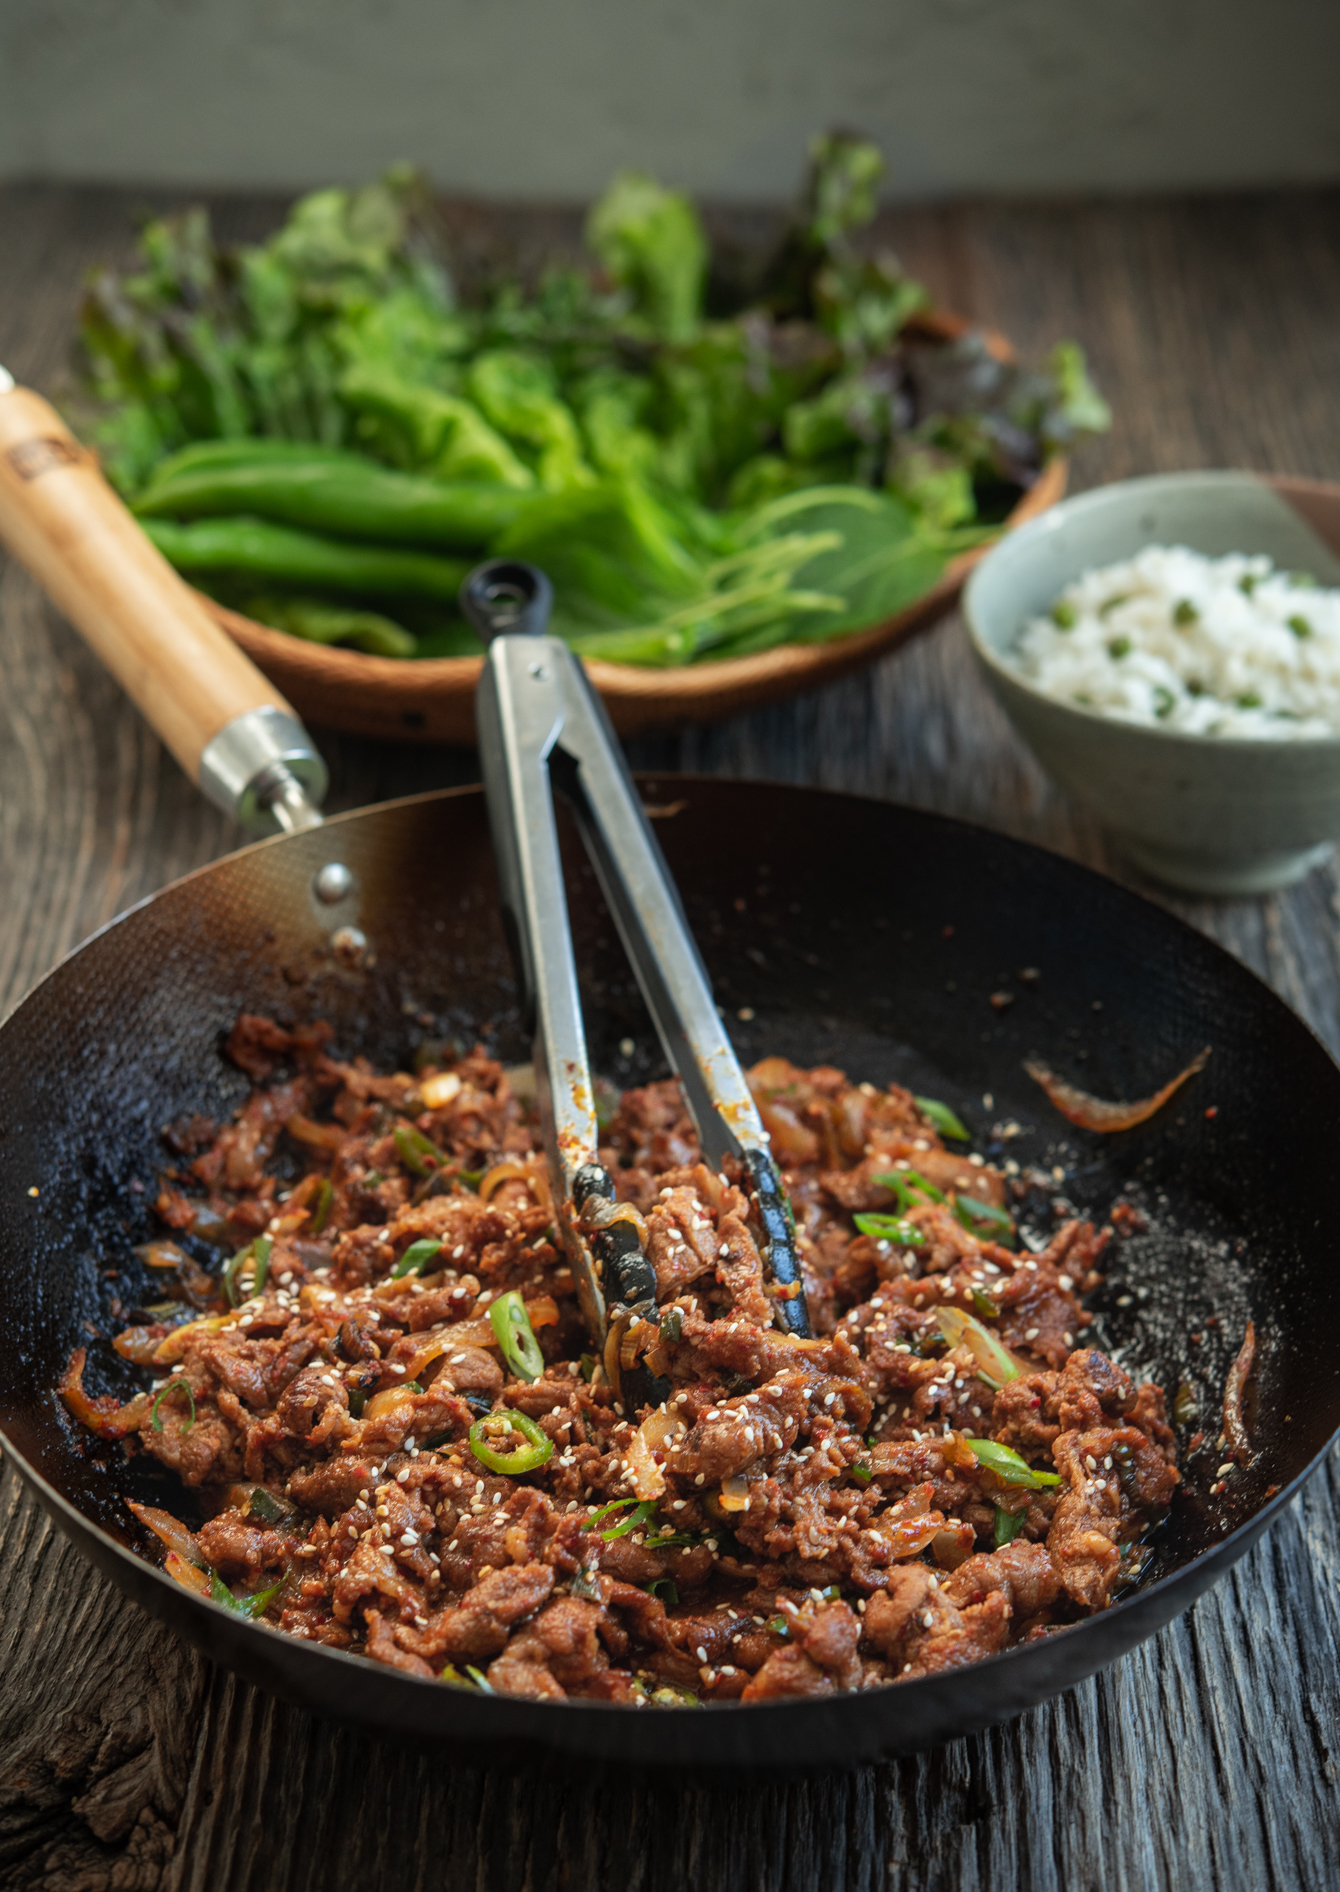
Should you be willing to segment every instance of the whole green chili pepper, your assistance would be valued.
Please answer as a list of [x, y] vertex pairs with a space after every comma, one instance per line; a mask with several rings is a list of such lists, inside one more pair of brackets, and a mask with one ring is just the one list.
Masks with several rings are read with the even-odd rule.
[[344, 644], [373, 655], [403, 659], [415, 656], [419, 641], [410, 631], [382, 613], [361, 609], [352, 604], [331, 604], [314, 598], [265, 595], [244, 600], [244, 615], [271, 628], [322, 646]]
[[[498, 483], [447, 484], [390, 470], [357, 454], [310, 447], [275, 455], [272, 443], [209, 443], [228, 447], [228, 454], [208, 456], [193, 448], [161, 464], [133, 508], [141, 518], [191, 519], [248, 515], [275, 522], [364, 540], [443, 546], [465, 551], [481, 550], [517, 516], [528, 494]], [[232, 450], [239, 445], [263, 449], [245, 456]]]
[[515, 1289], [502, 1294], [489, 1308], [488, 1316], [506, 1363], [517, 1377], [529, 1383], [541, 1378], [545, 1368], [544, 1358], [533, 1330], [521, 1294]]
[[[529, 1416], [506, 1409], [498, 1409], [476, 1421], [470, 1430], [469, 1438], [472, 1454], [490, 1470], [509, 1475], [519, 1475], [536, 1469], [548, 1462], [554, 1451], [554, 1443]], [[497, 1450], [487, 1442], [490, 1435], [499, 1436], [505, 1428], [520, 1434], [527, 1443], [509, 1451]]]
[[207, 518], [186, 525], [150, 517], [141, 522], [148, 536], [178, 570], [189, 573], [244, 574], [332, 591], [404, 597], [425, 597], [453, 604], [469, 564], [419, 551], [336, 540], [252, 517]]

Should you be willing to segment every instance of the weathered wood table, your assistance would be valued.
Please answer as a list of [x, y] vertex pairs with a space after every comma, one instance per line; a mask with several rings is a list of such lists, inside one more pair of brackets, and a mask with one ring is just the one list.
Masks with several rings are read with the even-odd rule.
[[[506, 1888], [508, 1892], [748, 1888], [1136, 1892], [1333, 1885], [1340, 1876], [1340, 1475], [1330, 1463], [1255, 1553], [1179, 1622], [1106, 1673], [1008, 1727], [912, 1760], [800, 1783], [565, 1778], [471, 1767], [314, 1720], [215, 1672], [96, 1577], [52, 1529], [11, 1473], [0, 1490], [0, 1884], [60, 1892], [153, 1892], [157, 1888]], [[1081, 338], [1119, 418], [1111, 436], [1079, 457], [1078, 482], [1216, 463], [1340, 477], [1340, 195], [1297, 196], [911, 211], [890, 218], [892, 240], [945, 304], [998, 326], [1034, 354], [1063, 334]], [[66, 949], [129, 903], [233, 846], [238, 837], [192, 791], [112, 684], [19, 572], [0, 563], [0, 1001], [8, 1008]], [[634, 763], [821, 784], [915, 802], [1002, 828], [1123, 874], [1090, 821], [1051, 789], [1005, 727], [972, 672], [961, 626], [954, 620], [874, 668], [814, 696], [726, 724], [636, 744]], [[0, 360], [33, 385], [50, 386], [62, 369], [83, 270], [126, 251], [133, 201], [109, 193], [0, 189]], [[1340, 1052], [1340, 881], [1328, 867], [1281, 898], [1180, 908], [1261, 973]], [[379, 745], [321, 733], [337, 809], [475, 777], [471, 753]], [[505, 230], [524, 250], [573, 239], [573, 219], [457, 213], [462, 240], [479, 244]], [[218, 207], [221, 226], [242, 235], [266, 229], [275, 206], [232, 199]]]

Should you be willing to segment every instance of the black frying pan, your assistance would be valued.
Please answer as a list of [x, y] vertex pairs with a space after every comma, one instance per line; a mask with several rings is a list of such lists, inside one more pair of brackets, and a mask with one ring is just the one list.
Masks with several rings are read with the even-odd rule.
[[[681, 779], [643, 787], [667, 812], [657, 827], [742, 1056], [774, 1051], [945, 1097], [980, 1131], [1011, 1117], [1028, 1131], [1007, 1146], [1024, 1163], [1065, 1166], [1064, 1195], [1101, 1213], [1123, 1192], [1152, 1212], [1151, 1229], [1123, 1246], [1094, 1302], [1098, 1341], [1167, 1386], [1195, 1382], [1210, 1447], [1192, 1459], [1144, 1586], [1105, 1613], [1047, 1639], [958, 1672], [851, 1697], [663, 1711], [483, 1698], [272, 1633], [194, 1598], [134, 1551], [125, 1495], [152, 1498], [185, 1515], [183, 1492], [167, 1474], [81, 1433], [51, 1393], [74, 1345], [89, 1344], [89, 1388], [127, 1393], [139, 1379], [87, 1333], [116, 1330], [106, 1303], [156, 1297], [130, 1250], [152, 1233], [160, 1125], [186, 1111], [227, 1114], [246, 1088], [218, 1049], [240, 1008], [332, 1020], [341, 1050], [393, 1063], [436, 1030], [479, 1035], [505, 1060], [523, 1058], [481, 793], [463, 790], [374, 809], [246, 850], [171, 887], [100, 932], [37, 987], [0, 1030], [0, 1424], [9, 1449], [59, 1524], [113, 1581], [229, 1667], [317, 1709], [409, 1735], [538, 1746], [631, 1762], [778, 1765], [860, 1759], [922, 1748], [1014, 1714], [1092, 1672], [1168, 1621], [1241, 1556], [1323, 1455], [1340, 1423], [1339, 1325], [1333, 1233], [1340, 1070], [1269, 989], [1208, 940], [1117, 885], [1045, 853], [936, 816], [817, 791]], [[653, 1036], [585, 862], [573, 847], [571, 903], [595, 1068], [626, 1084], [657, 1071]], [[1032, 1051], [1103, 1096], [1145, 1095], [1211, 1042], [1210, 1067], [1145, 1127], [1108, 1139], [1070, 1129], [1020, 1070]], [[1261, 1341], [1250, 1425], [1259, 1457], [1214, 1498], [1219, 1393], [1250, 1313]], [[333, 858], [353, 869], [375, 964], [359, 971], [336, 956], [312, 877]]]

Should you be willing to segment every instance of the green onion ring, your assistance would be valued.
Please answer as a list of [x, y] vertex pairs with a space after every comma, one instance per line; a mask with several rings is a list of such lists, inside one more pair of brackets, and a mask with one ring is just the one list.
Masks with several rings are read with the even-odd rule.
[[164, 1398], [175, 1390], [180, 1389], [185, 1392], [189, 1403], [189, 1415], [181, 1429], [183, 1433], [189, 1430], [195, 1421], [196, 1412], [193, 1394], [190, 1386], [184, 1378], [178, 1377], [168, 1380], [159, 1390], [150, 1409], [150, 1417], [153, 1428], [161, 1433], [164, 1429], [164, 1422], [159, 1412], [159, 1408]]

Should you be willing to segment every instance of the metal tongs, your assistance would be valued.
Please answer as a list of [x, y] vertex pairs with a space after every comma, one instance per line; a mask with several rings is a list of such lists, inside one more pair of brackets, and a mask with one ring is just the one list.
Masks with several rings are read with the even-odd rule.
[[476, 568], [462, 585], [461, 607], [489, 647], [476, 698], [477, 730], [504, 916], [519, 966], [526, 1020], [533, 1033], [538, 1105], [563, 1231], [584, 1313], [611, 1384], [630, 1409], [667, 1398], [670, 1388], [641, 1362], [644, 1323], [656, 1322], [656, 1275], [642, 1244], [641, 1220], [617, 1203], [614, 1181], [599, 1159], [598, 1130], [553, 803], [555, 791], [570, 806], [668, 1060], [680, 1080], [706, 1163], [717, 1169], [733, 1157], [763, 1233], [761, 1250], [776, 1326], [796, 1336], [810, 1332], [791, 1214], [757, 1109], [725, 1031], [674, 885], [635, 789], [603, 705], [573, 652], [547, 629], [554, 594], [546, 575], [529, 564], [496, 559]]

